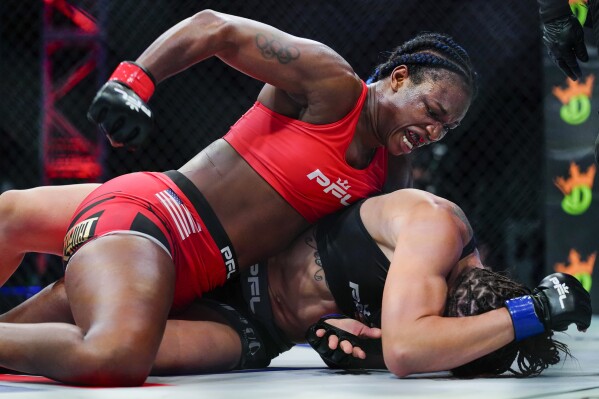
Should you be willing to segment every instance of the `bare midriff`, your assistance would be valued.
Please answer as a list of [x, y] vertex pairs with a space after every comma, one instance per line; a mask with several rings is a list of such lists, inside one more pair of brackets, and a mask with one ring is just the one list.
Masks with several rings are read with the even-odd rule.
[[270, 186], [265, 180], [256, 173], [226, 141], [219, 139], [210, 145], [178, 170], [192, 181], [208, 201], [234, 246], [240, 267], [246, 268], [256, 262], [264, 260], [285, 248], [300, 233], [308, 227], [309, 223]]

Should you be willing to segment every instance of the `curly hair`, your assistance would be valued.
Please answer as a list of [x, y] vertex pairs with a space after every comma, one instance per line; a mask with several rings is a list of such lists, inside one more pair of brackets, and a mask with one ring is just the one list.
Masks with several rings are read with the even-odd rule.
[[[453, 376], [465, 378], [486, 375], [497, 375], [509, 372], [518, 377], [526, 377], [539, 375], [545, 369], [560, 362], [560, 351], [566, 356], [572, 356], [566, 344], [553, 339], [553, 332], [547, 332], [518, 342], [514, 341], [503, 347], [480, 358], [451, 370]], [[531, 294], [528, 288], [512, 280], [505, 275], [497, 273], [485, 268], [473, 268], [464, 270], [459, 276], [456, 285], [450, 290], [444, 316], [451, 317], [459, 317], [475, 315], [505, 306], [503, 302], [512, 298]], [[515, 370], [512, 365], [516, 366]]]
[[473, 68], [469, 56], [464, 48], [457, 44], [451, 37], [444, 34], [429, 32], [423, 32], [399, 46], [393, 51], [385, 62], [377, 66], [366, 83], [372, 83], [387, 77], [398, 65], [408, 65], [412, 79], [415, 84], [421, 83], [425, 77], [425, 72], [435, 80], [442, 79], [441, 75], [432, 72], [442, 70], [448, 70], [460, 76], [470, 90], [473, 98], [477, 95], [478, 88], [477, 75]]

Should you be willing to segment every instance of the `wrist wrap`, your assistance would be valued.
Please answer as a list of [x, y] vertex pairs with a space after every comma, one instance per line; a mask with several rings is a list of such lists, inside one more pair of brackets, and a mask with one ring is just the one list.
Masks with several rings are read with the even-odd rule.
[[142, 67], [132, 62], [126, 61], [120, 63], [108, 80], [115, 80], [124, 84], [130, 88], [146, 103], [151, 97], [155, 89], [155, 81], [149, 72]]
[[535, 312], [533, 300], [529, 295], [519, 297], [505, 301], [505, 304], [510, 314], [512, 320], [516, 341], [520, 341], [535, 335], [545, 332], [545, 327], [539, 319]]
[[327, 314], [320, 317], [320, 319], [326, 319], [324, 320], [331, 319], [335, 319], [350, 318], [340, 313], [329, 313], [331, 314]]

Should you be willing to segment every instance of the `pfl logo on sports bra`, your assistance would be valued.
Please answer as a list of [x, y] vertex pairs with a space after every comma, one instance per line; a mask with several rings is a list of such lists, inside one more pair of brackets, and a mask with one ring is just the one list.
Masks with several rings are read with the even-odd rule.
[[336, 183], [331, 183], [331, 180], [326, 176], [318, 169], [317, 169], [306, 176], [311, 180], [317, 179], [315, 180], [320, 186], [324, 187], [323, 192], [330, 193], [334, 196], [340, 199], [340, 203], [345, 206], [349, 206], [350, 204], [348, 201], [352, 196], [346, 192], [351, 188], [347, 180], [342, 181], [339, 177]]

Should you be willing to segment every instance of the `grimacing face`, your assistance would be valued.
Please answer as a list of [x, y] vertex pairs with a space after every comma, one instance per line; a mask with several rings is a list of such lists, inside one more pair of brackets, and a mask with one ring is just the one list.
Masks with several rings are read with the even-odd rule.
[[468, 110], [471, 103], [471, 94], [466, 85], [458, 75], [448, 71], [441, 74], [442, 78], [433, 80], [429, 75], [419, 84], [415, 84], [411, 78], [406, 66], [399, 66], [391, 75], [390, 89], [386, 91], [380, 99], [382, 134], [380, 138], [382, 144], [386, 146], [391, 154], [395, 155], [408, 154], [417, 148], [440, 140], [446, 135], [448, 131], [458, 126]]

